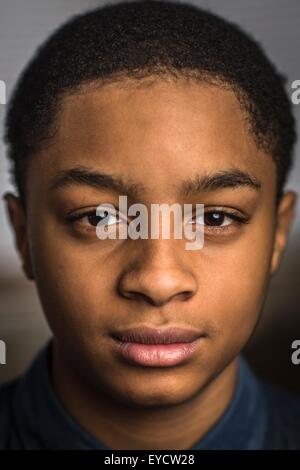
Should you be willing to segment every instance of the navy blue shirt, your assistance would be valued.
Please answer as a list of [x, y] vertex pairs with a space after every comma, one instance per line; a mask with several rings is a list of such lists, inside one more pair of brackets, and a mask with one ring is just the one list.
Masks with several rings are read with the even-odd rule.
[[[0, 449], [88, 449], [92, 450], [99, 449], [111, 450], [86, 431], [66, 410], [54, 391], [51, 375], [51, 359], [52, 339], [41, 350], [25, 373], [16, 379], [1, 386], [0, 391]], [[257, 378], [243, 357], [239, 355], [238, 362], [238, 377], [234, 395], [228, 407], [213, 428], [193, 446], [190, 450], [215, 450], [219, 449], [236, 450], [277, 450], [281, 449], [300, 450], [300, 398], [279, 389]]]

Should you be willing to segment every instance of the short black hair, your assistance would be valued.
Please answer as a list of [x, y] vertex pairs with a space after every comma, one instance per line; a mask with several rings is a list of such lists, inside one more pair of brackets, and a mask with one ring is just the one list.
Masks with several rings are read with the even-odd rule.
[[140, 80], [165, 76], [209, 82], [224, 86], [234, 91], [249, 120], [250, 129], [257, 145], [271, 155], [276, 164], [277, 184], [276, 205], [280, 199], [289, 170], [293, 162], [293, 147], [296, 139], [295, 122], [292, 112], [290, 100], [285, 90], [286, 78], [280, 73], [266, 56], [260, 44], [236, 25], [204, 9], [181, 2], [157, 0], [125, 1], [105, 5], [73, 17], [56, 30], [39, 48], [19, 78], [9, 105], [6, 123], [5, 141], [8, 145], [8, 156], [12, 163], [11, 172], [22, 202], [25, 202], [25, 188], [26, 166], [29, 157], [38, 151], [55, 132], [55, 123], [62, 97], [85, 84], [93, 82], [105, 83], [130, 78]]

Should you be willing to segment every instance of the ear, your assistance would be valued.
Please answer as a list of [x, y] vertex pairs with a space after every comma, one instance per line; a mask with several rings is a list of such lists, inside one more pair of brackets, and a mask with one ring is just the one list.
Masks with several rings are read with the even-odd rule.
[[298, 195], [293, 191], [288, 191], [283, 193], [277, 210], [276, 223], [276, 230], [274, 242], [274, 245], [271, 263], [271, 274], [273, 274], [278, 270], [282, 256], [286, 247], [289, 233], [293, 220], [295, 216], [296, 206]]
[[26, 276], [29, 280], [33, 280], [34, 278], [32, 267], [28, 240], [27, 225], [26, 215], [25, 210], [21, 202], [20, 198], [11, 193], [6, 192], [3, 197], [6, 203], [6, 207], [8, 216], [14, 235], [15, 246], [19, 254], [20, 258], [22, 262], [22, 267], [24, 272]]

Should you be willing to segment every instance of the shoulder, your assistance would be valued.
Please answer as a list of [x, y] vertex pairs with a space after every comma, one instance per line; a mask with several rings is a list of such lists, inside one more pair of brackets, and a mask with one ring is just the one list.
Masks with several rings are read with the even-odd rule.
[[9, 415], [10, 410], [11, 406], [12, 396], [14, 392], [15, 387], [19, 380], [19, 378], [15, 379], [0, 385], [0, 417], [2, 418], [0, 421], [0, 425], [4, 424], [3, 423], [3, 418]]
[[1, 385], [0, 386], [0, 450], [10, 449], [10, 447], [14, 432], [14, 424], [12, 407], [13, 397], [16, 386], [19, 381], [19, 377], [15, 379]]
[[269, 449], [284, 450], [300, 450], [300, 396], [294, 393], [285, 390], [261, 379], [262, 388], [266, 399], [268, 412], [268, 417], [267, 438], [266, 442]]

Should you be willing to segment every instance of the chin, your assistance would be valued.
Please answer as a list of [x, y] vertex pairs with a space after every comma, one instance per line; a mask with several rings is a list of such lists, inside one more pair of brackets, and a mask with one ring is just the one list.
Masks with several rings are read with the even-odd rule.
[[196, 378], [193, 383], [193, 386], [189, 386], [188, 380], [185, 381], [181, 378], [172, 378], [164, 379], [158, 377], [156, 381], [146, 380], [140, 379], [138, 383], [121, 383], [117, 390], [114, 386], [113, 395], [117, 400], [130, 407], [169, 407], [182, 404], [189, 400], [201, 390], [201, 385], [196, 387], [197, 383]]

